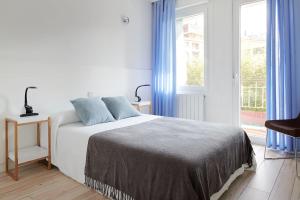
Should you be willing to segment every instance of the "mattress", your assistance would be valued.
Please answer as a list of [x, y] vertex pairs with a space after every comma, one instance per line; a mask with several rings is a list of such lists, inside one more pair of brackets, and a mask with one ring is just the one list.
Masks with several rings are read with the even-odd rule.
[[[54, 122], [52, 137], [52, 161], [54, 165], [58, 167], [61, 172], [67, 176], [70, 177], [78, 182], [83, 184], [85, 181], [84, 171], [85, 167], [86, 156], [88, 141], [91, 136], [100, 132], [104, 132], [110, 130], [139, 124], [159, 118], [158, 116], [148, 115], [141, 115], [141, 116], [129, 118], [113, 122], [105, 123], [92, 126], [84, 126], [81, 122], [69, 123], [64, 125]], [[232, 175], [223, 187], [219, 192], [211, 196], [211, 199], [218, 199], [228, 188], [231, 183], [240, 175], [244, 172], [245, 166], [241, 166], [241, 168], [237, 170]], [[255, 165], [254, 165], [252, 169], [255, 169]], [[255, 159], [253, 163], [255, 164]]]

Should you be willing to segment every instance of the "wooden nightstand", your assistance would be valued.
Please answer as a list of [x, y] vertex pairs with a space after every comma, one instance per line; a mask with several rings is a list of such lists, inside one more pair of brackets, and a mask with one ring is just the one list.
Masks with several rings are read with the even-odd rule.
[[[48, 159], [48, 169], [51, 169], [51, 120], [49, 116], [38, 115], [40, 116], [28, 117], [22, 118], [18, 116], [13, 116], [5, 118], [5, 130], [6, 162], [5, 168], [7, 174], [17, 181], [19, 177], [19, 167], [23, 165], [30, 164], [30, 163], [46, 159]], [[30, 125], [31, 124], [36, 124], [37, 141], [37, 145], [25, 148], [19, 149], [18, 146], [18, 127], [26, 125]], [[40, 143], [41, 123], [48, 123], [48, 148], [41, 147]], [[9, 152], [9, 125], [13, 123], [14, 129], [14, 150], [11, 152]], [[9, 159], [14, 163], [14, 170], [9, 170]]]
[[152, 106], [151, 101], [143, 101], [139, 102], [132, 102], [132, 105], [139, 111], [141, 111], [143, 107], [148, 107], [149, 113], [150, 114], [152, 114]]

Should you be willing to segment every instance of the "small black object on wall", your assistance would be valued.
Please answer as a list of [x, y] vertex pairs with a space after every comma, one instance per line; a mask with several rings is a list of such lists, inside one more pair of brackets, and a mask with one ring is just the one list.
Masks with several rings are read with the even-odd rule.
[[39, 115], [38, 113], [34, 113], [33, 110], [33, 108], [32, 107], [28, 105], [27, 99], [27, 95], [28, 89], [37, 89], [37, 87], [27, 87], [25, 91], [25, 98], [24, 107], [26, 111], [26, 112], [25, 114], [21, 114], [20, 117], [24, 117], [35, 116]]
[[136, 88], [135, 94], [136, 102], [141, 102], [141, 100], [142, 100], [140, 96], [138, 96], [138, 92], [139, 88], [144, 87], [152, 86], [149, 84], [143, 84], [145, 85], [141, 85]]

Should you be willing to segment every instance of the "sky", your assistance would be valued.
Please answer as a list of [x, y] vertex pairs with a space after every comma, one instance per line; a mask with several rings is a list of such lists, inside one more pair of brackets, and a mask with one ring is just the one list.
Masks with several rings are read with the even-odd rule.
[[262, 1], [260, 2], [243, 5], [241, 8], [241, 32], [242, 36], [257, 35], [265, 34], [266, 32], [266, 9], [266, 1]]

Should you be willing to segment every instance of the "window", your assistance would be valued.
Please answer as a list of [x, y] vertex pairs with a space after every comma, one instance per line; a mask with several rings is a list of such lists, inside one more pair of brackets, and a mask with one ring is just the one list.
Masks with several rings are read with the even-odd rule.
[[243, 128], [248, 132], [250, 136], [259, 137], [265, 137], [266, 133], [264, 126], [266, 118], [266, 56], [267, 14], [267, 6], [266, 1], [251, 1], [251, 2], [241, 5], [240, 12], [240, 65], [240, 121]]
[[198, 50], [200, 46], [199, 42], [195, 42], [197, 43], [192, 43], [193, 49], [197, 51]]
[[206, 34], [206, 25], [205, 21], [206, 17], [206, 13], [202, 6], [194, 6], [177, 11], [176, 30], [176, 36], [177, 56], [176, 54], [177, 62], [177, 91], [180, 93], [190, 92], [200, 90], [205, 87], [205, 71], [206, 73], [205, 67]]

